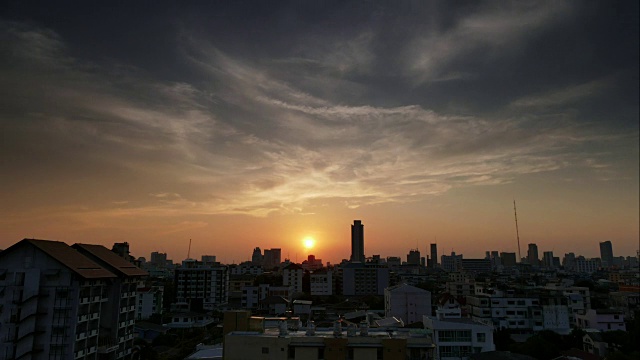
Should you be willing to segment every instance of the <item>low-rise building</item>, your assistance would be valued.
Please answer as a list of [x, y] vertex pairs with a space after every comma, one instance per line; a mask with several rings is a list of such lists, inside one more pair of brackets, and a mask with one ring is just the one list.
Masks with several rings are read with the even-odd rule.
[[255, 331], [233, 331], [225, 336], [224, 358], [228, 360], [260, 359], [283, 360], [297, 359], [312, 360], [350, 359], [359, 360], [379, 359], [386, 360], [433, 359], [434, 346], [431, 340], [422, 329], [414, 329], [413, 333], [408, 330], [399, 329], [392, 331], [373, 329], [364, 326], [359, 330], [353, 325], [344, 331], [339, 323], [334, 329], [316, 329], [312, 326], [300, 331], [293, 331], [285, 327], [280, 329], [267, 329], [263, 332]]
[[431, 294], [429, 291], [405, 284], [395, 285], [384, 290], [385, 317], [394, 317], [402, 320], [405, 324], [409, 324], [422, 321], [422, 316], [431, 316]]
[[494, 351], [495, 347], [493, 340], [493, 327], [467, 318], [461, 318], [459, 309], [437, 309], [435, 317], [427, 316], [423, 317], [424, 328], [432, 332], [433, 341], [436, 346], [436, 353], [434, 358], [442, 360], [466, 360], [470, 354], [483, 352]]
[[333, 271], [324, 269], [315, 271], [310, 274], [310, 294], [316, 296], [324, 296], [333, 295]]
[[152, 286], [137, 287], [137, 296], [136, 305], [137, 303], [136, 320], [142, 320], [149, 319], [153, 314], [160, 315], [163, 313], [163, 308], [164, 286]]
[[624, 314], [618, 311], [595, 309], [588, 309], [585, 314], [576, 315], [576, 321], [575, 325], [579, 328], [584, 329], [594, 329], [602, 331], [610, 331], [619, 330], [626, 331], [626, 328], [624, 320]]

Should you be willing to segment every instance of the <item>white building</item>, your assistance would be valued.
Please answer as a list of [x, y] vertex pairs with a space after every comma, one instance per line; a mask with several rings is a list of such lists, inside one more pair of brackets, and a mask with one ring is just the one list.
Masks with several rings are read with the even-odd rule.
[[584, 329], [594, 329], [602, 331], [612, 331], [619, 330], [626, 331], [626, 327], [623, 314], [617, 311], [594, 309], [589, 309], [585, 314], [581, 315], [580, 314], [576, 315], [576, 321], [575, 325], [579, 328]]
[[137, 303], [136, 320], [143, 320], [148, 319], [155, 314], [163, 314], [163, 306], [164, 286], [143, 286], [137, 288]]
[[575, 263], [575, 271], [579, 273], [585, 273], [590, 274], [596, 272], [600, 266], [600, 259], [586, 259], [580, 256], [580, 257], [576, 258]]
[[477, 322], [467, 318], [461, 318], [459, 309], [442, 309], [438, 309], [435, 317], [425, 316], [423, 318], [424, 327], [432, 331], [433, 342], [436, 346], [436, 353], [435, 358], [442, 360], [462, 360], [467, 359], [469, 354], [482, 352], [495, 351], [495, 346], [493, 340], [493, 327]]
[[283, 270], [283, 285], [286, 286], [292, 287], [295, 293], [303, 293], [302, 284], [302, 280], [304, 273], [304, 269], [300, 266], [293, 263], [286, 266]]
[[182, 266], [178, 267], [175, 272], [176, 286], [176, 296], [177, 302], [182, 302], [191, 304], [192, 309], [214, 310], [218, 306], [223, 305], [228, 303], [229, 286], [229, 274], [228, 267], [216, 262], [202, 262], [191, 259], [187, 259], [182, 262]]
[[257, 286], [246, 286], [242, 288], [241, 306], [245, 309], [256, 309], [260, 304], [260, 302], [269, 296], [280, 296], [288, 300], [291, 300], [293, 293], [293, 288], [289, 286], [271, 286], [268, 284], [260, 284]]
[[471, 317], [475, 321], [498, 328], [505, 328], [522, 331], [536, 331], [544, 329], [544, 325], [543, 310], [539, 299], [535, 298], [490, 296], [485, 295], [467, 296], [467, 303]]
[[330, 270], [319, 270], [310, 274], [310, 294], [318, 296], [329, 295], [333, 295], [333, 272]]
[[429, 291], [405, 284], [402, 284], [384, 289], [385, 317], [394, 317], [402, 320], [405, 324], [409, 324], [422, 321], [422, 316], [431, 316], [431, 294]]

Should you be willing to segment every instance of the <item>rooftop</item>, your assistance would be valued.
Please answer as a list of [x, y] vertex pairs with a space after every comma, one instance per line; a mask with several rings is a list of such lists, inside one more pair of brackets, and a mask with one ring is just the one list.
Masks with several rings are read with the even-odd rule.
[[101, 245], [85, 244], [78, 243], [73, 245], [74, 248], [81, 252], [85, 252], [100, 260], [113, 271], [122, 275], [129, 276], [147, 276], [148, 273], [129, 262], [112, 251]]
[[116, 276], [111, 272], [67, 245], [66, 243], [57, 241], [33, 239], [24, 239], [1, 253], [8, 254], [11, 249], [28, 244], [34, 246], [50, 256], [80, 276], [86, 279], [107, 278], [112, 278]]

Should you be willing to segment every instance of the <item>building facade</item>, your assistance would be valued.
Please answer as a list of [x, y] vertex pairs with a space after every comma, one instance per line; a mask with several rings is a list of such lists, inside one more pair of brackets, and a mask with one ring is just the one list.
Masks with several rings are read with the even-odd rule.
[[[133, 322], [135, 318], [135, 285], [138, 279], [147, 273], [100, 245], [77, 244], [71, 247], [62, 242], [45, 240], [25, 239], [0, 253], [0, 359], [103, 359], [107, 360], [130, 359], [133, 346]], [[77, 249], [90, 248], [91, 252], [100, 254], [89, 256]]]
[[227, 266], [217, 263], [205, 263], [191, 259], [182, 261], [182, 265], [175, 270], [176, 298], [177, 302], [190, 304], [192, 310], [213, 310], [218, 306], [223, 305], [228, 303], [229, 286], [229, 272]]
[[406, 324], [421, 322], [423, 316], [431, 316], [431, 294], [429, 291], [405, 284], [402, 284], [384, 289], [385, 317], [394, 317], [401, 320]]

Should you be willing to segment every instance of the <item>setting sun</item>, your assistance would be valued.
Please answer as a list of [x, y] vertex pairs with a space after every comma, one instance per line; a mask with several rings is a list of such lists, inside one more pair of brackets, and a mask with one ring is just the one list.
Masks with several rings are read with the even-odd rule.
[[315, 241], [313, 238], [309, 237], [308, 237], [303, 240], [303, 244], [306, 249], [310, 249], [314, 247], [315, 243]]

